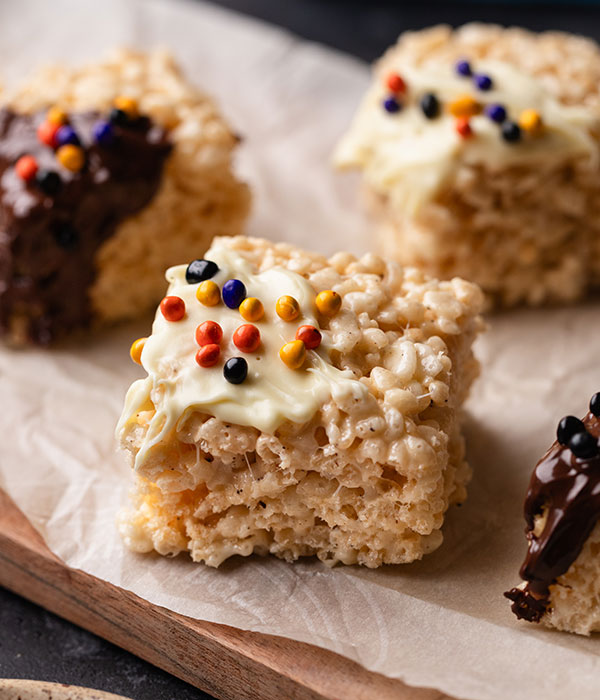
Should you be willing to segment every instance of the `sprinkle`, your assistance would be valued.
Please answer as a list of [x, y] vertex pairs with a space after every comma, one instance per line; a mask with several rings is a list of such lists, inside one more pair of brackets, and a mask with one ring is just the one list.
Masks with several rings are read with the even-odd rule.
[[460, 136], [464, 139], [470, 138], [472, 136], [473, 132], [468, 118], [458, 118], [455, 122], [455, 129]]
[[333, 317], [339, 312], [342, 302], [340, 295], [331, 290], [326, 290], [320, 292], [316, 297], [315, 302], [318, 310], [323, 316]]
[[471, 117], [480, 114], [482, 110], [481, 104], [473, 97], [465, 94], [460, 96], [448, 105], [448, 110], [454, 117]]
[[76, 133], [72, 127], [68, 125], [60, 126], [57, 132], [56, 137], [57, 144], [60, 146], [68, 144], [72, 144], [77, 146], [80, 145], [80, 140]]
[[434, 119], [439, 115], [440, 107], [439, 101], [434, 93], [427, 93], [421, 98], [420, 105], [421, 109], [426, 118], [430, 119]]
[[164, 317], [167, 321], [174, 322], [179, 321], [185, 316], [185, 304], [184, 300], [176, 296], [168, 296], [163, 298], [160, 304], [160, 309]]
[[495, 103], [493, 104], [489, 104], [485, 109], [485, 114], [493, 121], [497, 123], [501, 123], [505, 121], [507, 116], [506, 109], [500, 104]]
[[470, 77], [472, 74], [472, 70], [469, 61], [463, 59], [458, 61], [455, 66], [456, 73], [464, 77]]
[[299, 327], [294, 338], [303, 342], [307, 349], [311, 350], [317, 348], [321, 344], [322, 336], [318, 329], [311, 325], [304, 325]]
[[197, 351], [195, 358], [197, 363], [202, 367], [207, 368], [215, 365], [219, 360], [221, 351], [219, 345], [215, 344], [206, 344]]
[[246, 379], [248, 371], [248, 365], [245, 359], [240, 357], [232, 357], [225, 363], [223, 371], [224, 376], [227, 381], [233, 384], [241, 384]]
[[533, 109], [526, 109], [520, 115], [518, 123], [521, 129], [526, 132], [533, 135], [539, 133], [542, 127], [542, 120], [538, 111]]
[[116, 109], [121, 111], [125, 113], [129, 119], [133, 120], [138, 118], [139, 114], [137, 101], [133, 98], [125, 96], [120, 96], [115, 99], [113, 104]]
[[95, 142], [99, 145], [104, 147], [112, 145], [115, 140], [114, 130], [110, 122], [104, 121], [98, 121], [93, 128], [93, 134]]
[[201, 259], [196, 259], [189, 264], [186, 270], [186, 281], [190, 284], [198, 283], [211, 278], [215, 276], [219, 270], [217, 264], [212, 261]]
[[213, 280], [206, 280], [201, 282], [196, 291], [196, 297], [201, 304], [211, 307], [218, 305], [221, 299], [221, 294], [219, 286]]
[[51, 170], [43, 170], [37, 172], [36, 179], [36, 183], [41, 190], [46, 194], [51, 196], [57, 194], [60, 190], [62, 186], [62, 181], [59, 174], [55, 171]]
[[242, 301], [239, 307], [239, 311], [242, 317], [245, 320], [253, 322], [261, 320], [264, 315], [264, 308], [262, 303], [257, 297], [248, 297]]
[[388, 96], [383, 102], [383, 106], [386, 111], [391, 114], [399, 112], [401, 109], [401, 104], [394, 96]]
[[595, 393], [590, 400], [589, 408], [590, 412], [596, 417], [600, 417], [600, 392]]
[[387, 87], [391, 92], [396, 93], [404, 93], [406, 90], [406, 84], [402, 77], [396, 72], [392, 72], [387, 75], [385, 83]]
[[198, 345], [203, 346], [213, 344], [220, 344], [223, 336], [223, 332], [221, 326], [217, 323], [211, 320], [208, 320], [197, 326], [195, 333], [195, 338]]
[[36, 176], [38, 169], [38, 165], [36, 159], [30, 155], [24, 155], [17, 160], [15, 167], [16, 172], [19, 177], [26, 182], [30, 181]]
[[70, 223], [64, 223], [53, 233], [57, 244], [62, 248], [68, 250], [75, 248], [79, 240], [79, 235], [76, 229]]
[[76, 172], [81, 170], [85, 163], [85, 155], [83, 149], [78, 146], [71, 144], [66, 144], [58, 149], [56, 153], [56, 157], [60, 164], [69, 171]]
[[488, 75], [482, 74], [478, 74], [474, 76], [473, 80], [477, 88], [482, 91], [487, 91], [491, 89], [493, 85], [492, 79]]
[[222, 292], [223, 301], [230, 309], [237, 309], [246, 296], [246, 289], [244, 284], [238, 279], [230, 279], [223, 285]]
[[595, 456], [599, 451], [597, 439], [590, 434], [586, 429], [573, 435], [569, 441], [569, 448], [575, 457], [582, 459], [587, 459]]
[[120, 126], [126, 126], [129, 122], [128, 116], [126, 112], [117, 108], [115, 108], [110, 111], [109, 116], [109, 121], [113, 124]]
[[141, 366], [141, 357], [147, 338], [143, 337], [138, 339], [133, 342], [130, 348], [130, 356], [133, 361]]
[[306, 348], [304, 342], [300, 340], [294, 340], [283, 345], [280, 349], [279, 356], [285, 365], [291, 369], [299, 369], [304, 364], [306, 356]]
[[501, 130], [502, 136], [504, 140], [510, 143], [518, 142], [521, 138], [521, 130], [518, 124], [512, 121], [506, 121], [502, 126]]
[[300, 309], [298, 301], [293, 297], [289, 295], [284, 295], [279, 297], [276, 303], [276, 314], [283, 320], [289, 322], [294, 320], [300, 315]]
[[261, 340], [260, 332], [258, 328], [251, 324], [243, 324], [236, 329], [233, 334], [233, 341], [236, 347], [243, 352], [248, 353], [254, 352], [259, 347]]
[[585, 431], [585, 427], [582, 421], [574, 416], [570, 415], [562, 418], [559, 422], [556, 435], [558, 443], [564, 446], [568, 445], [569, 441], [576, 433]]
[[51, 124], [59, 126], [65, 124], [68, 120], [67, 114], [63, 111], [56, 107], [51, 107], [48, 111], [46, 115], [46, 121]]
[[44, 121], [37, 127], [37, 136], [39, 141], [45, 145], [53, 148], [57, 148], [57, 133], [60, 127], [59, 125]]

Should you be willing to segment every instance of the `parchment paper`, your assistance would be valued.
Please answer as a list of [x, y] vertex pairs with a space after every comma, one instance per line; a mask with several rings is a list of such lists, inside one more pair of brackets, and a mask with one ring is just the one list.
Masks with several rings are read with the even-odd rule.
[[[329, 569], [314, 560], [289, 565], [269, 557], [230, 561], [218, 570], [192, 564], [184, 555], [174, 560], [125, 552], [114, 527], [115, 514], [129, 487], [129, 473], [114, 450], [113, 431], [127, 386], [141, 371], [128, 360], [129, 342], [148, 331], [149, 320], [90, 338], [86, 344], [49, 351], [0, 352], [0, 482], [65, 562], [122, 586], [155, 603], [190, 616], [310, 642], [344, 654], [371, 669], [416, 685], [432, 686], [456, 696], [486, 700], [560, 700], [568, 695], [584, 700], [600, 696], [600, 641], [553, 632], [515, 621], [501, 593], [515, 583], [524, 550], [522, 500], [531, 469], [552, 438], [557, 420], [566, 413], [583, 414], [590, 395], [598, 389], [599, 306], [592, 304], [561, 310], [521, 311], [494, 317], [488, 335], [477, 345], [484, 371], [468, 403], [467, 435], [469, 457], [475, 471], [468, 502], [448, 514], [443, 547], [418, 564], [369, 570], [354, 567]], [[354, 180], [331, 173], [328, 157], [368, 81], [366, 65], [208, 5], [182, 3], [55, 0], [51, 3], [23, 0], [0, 5], [0, 68], [11, 81], [45, 58], [92, 59], [114, 44], [170, 45], [192, 78], [216, 95], [233, 125], [245, 138], [238, 165], [253, 187], [256, 202], [250, 233], [287, 240], [328, 253], [340, 248], [361, 252], [369, 246], [369, 231], [356, 200]]]

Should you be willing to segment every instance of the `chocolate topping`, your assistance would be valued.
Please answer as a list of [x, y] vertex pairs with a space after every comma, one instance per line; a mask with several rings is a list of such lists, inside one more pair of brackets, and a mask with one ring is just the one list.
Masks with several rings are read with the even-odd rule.
[[[578, 556], [600, 516], [600, 456], [598, 445], [600, 434], [600, 419], [591, 412], [582, 420], [586, 432], [574, 434], [567, 447], [556, 441], [536, 466], [531, 479], [525, 502], [526, 533], [529, 543], [528, 552], [519, 574], [527, 584], [509, 591], [504, 595], [513, 601], [512, 610], [520, 618], [537, 622], [547, 610], [549, 601], [549, 587], [566, 572]], [[585, 457], [577, 457], [574, 453], [581, 442], [597, 445], [594, 450], [587, 450]]]
[[[144, 208], [154, 196], [159, 186], [165, 161], [171, 150], [167, 133], [144, 116], [123, 124], [112, 123], [113, 142], [104, 146], [95, 142], [93, 131], [100, 118], [99, 113], [89, 112], [70, 115], [70, 125], [75, 131], [85, 152], [86, 163], [80, 172], [72, 172], [60, 166], [53, 149], [39, 142], [36, 131], [46, 114], [23, 115], [3, 108], [0, 112], [0, 335], [45, 345], [69, 330], [88, 325], [93, 315], [87, 292], [96, 277], [95, 256], [102, 243], [110, 237], [123, 220]], [[15, 163], [24, 153], [34, 156], [39, 166], [38, 176], [27, 183], [15, 171]], [[54, 187], [58, 175], [60, 182]]]

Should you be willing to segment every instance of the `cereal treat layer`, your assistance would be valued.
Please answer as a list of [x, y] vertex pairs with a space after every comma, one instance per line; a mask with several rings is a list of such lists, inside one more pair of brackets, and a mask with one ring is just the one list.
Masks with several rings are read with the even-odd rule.
[[151, 337], [134, 342], [131, 354], [149, 374], [131, 386], [116, 434], [137, 473], [133, 509], [121, 517], [121, 531], [127, 545], [136, 551], [171, 555], [187, 550], [193, 559], [215, 567], [234, 554], [271, 553], [290, 561], [311, 554], [328, 563], [362, 564], [369, 567], [416, 560], [441, 545], [443, 516], [450, 504], [463, 501], [470, 474], [459, 425], [460, 407], [479, 368], [470, 348], [483, 323], [478, 315], [483, 298], [477, 285], [458, 279], [438, 283], [419, 271], [368, 254], [360, 259], [342, 252], [329, 259], [280, 243], [239, 237], [215, 240], [204, 260], [168, 270], [169, 291], [156, 316]]
[[445, 26], [403, 34], [375, 66], [373, 83], [334, 157], [338, 167], [361, 170], [369, 205], [380, 223], [380, 248], [386, 254], [444, 280], [457, 275], [480, 283], [491, 304], [505, 305], [571, 302], [600, 284], [600, 53], [595, 42], [559, 32], [536, 34], [515, 28], [471, 24], [454, 31]]
[[504, 594], [513, 601], [512, 608], [517, 617], [575, 633], [588, 635], [593, 631], [600, 631], [600, 580], [598, 575], [600, 547], [600, 407], [600, 392], [591, 398], [588, 414], [581, 420], [569, 415], [559, 422], [556, 441], [536, 467], [532, 476], [525, 504], [525, 513], [527, 524], [528, 551], [520, 573], [525, 582]]
[[0, 207], [0, 334], [10, 342], [47, 344], [68, 332], [95, 322], [111, 322], [135, 316], [153, 307], [164, 293], [164, 269], [192, 251], [202, 254], [214, 236], [240, 233], [249, 209], [249, 190], [232, 173], [232, 153], [238, 141], [210, 98], [186, 82], [170, 56], [162, 51], [148, 54], [120, 50], [98, 63], [75, 69], [54, 65], [40, 70], [25, 85], [4, 95], [0, 118], [0, 160], [2, 200]]

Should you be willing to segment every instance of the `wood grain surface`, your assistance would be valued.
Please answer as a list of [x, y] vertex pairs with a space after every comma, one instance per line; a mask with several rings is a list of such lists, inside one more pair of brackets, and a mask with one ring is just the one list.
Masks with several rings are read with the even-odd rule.
[[306, 644], [279, 637], [243, 631], [232, 627], [191, 619], [150, 603], [131, 593], [81, 571], [69, 568], [47, 548], [40, 536], [5, 493], [0, 489], [0, 584], [68, 620], [108, 640], [222, 700], [449, 700], [447, 696], [435, 690], [412, 687], [372, 672], [337, 654]]

